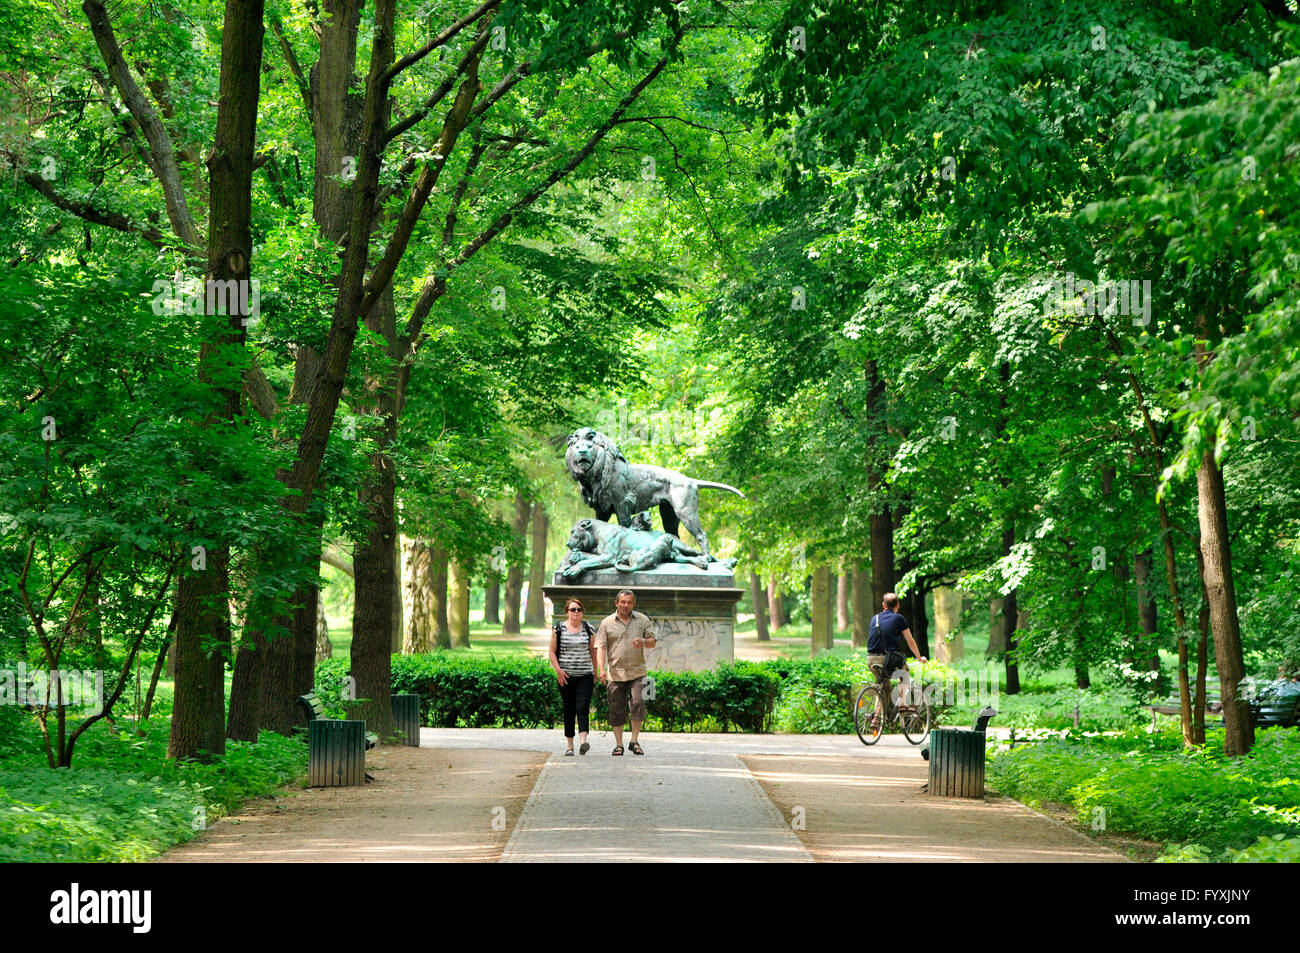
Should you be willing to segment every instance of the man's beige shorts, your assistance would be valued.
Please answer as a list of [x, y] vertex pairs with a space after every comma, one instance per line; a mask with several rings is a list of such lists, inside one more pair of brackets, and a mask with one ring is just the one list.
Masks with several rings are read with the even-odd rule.
[[627, 721], [630, 696], [631, 720], [639, 724], [644, 722], [646, 713], [642, 695], [643, 677], [625, 681], [610, 681], [607, 687], [607, 697], [610, 727], [622, 727]]

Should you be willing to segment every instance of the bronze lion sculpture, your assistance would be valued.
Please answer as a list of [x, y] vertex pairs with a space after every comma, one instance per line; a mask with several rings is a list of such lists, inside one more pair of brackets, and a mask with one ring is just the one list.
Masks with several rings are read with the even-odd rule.
[[699, 521], [699, 488], [719, 488], [745, 497], [741, 491], [727, 484], [697, 480], [663, 467], [629, 463], [614, 442], [602, 433], [591, 428], [583, 428], [569, 435], [565, 461], [568, 473], [580, 485], [584, 502], [593, 508], [597, 520], [606, 521], [614, 514], [621, 526], [631, 527], [634, 515], [653, 506], [658, 506], [665, 532], [677, 537], [679, 525], [684, 525], [696, 540], [704, 557], [709, 557], [708, 539]]

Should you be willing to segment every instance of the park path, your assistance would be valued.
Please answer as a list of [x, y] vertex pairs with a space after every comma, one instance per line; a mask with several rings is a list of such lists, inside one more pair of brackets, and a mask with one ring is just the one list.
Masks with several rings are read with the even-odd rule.
[[854, 737], [721, 734], [641, 734], [645, 756], [611, 757], [612, 734], [592, 734], [592, 751], [585, 756], [563, 757], [561, 733], [553, 730], [422, 729], [422, 743], [444, 749], [509, 747], [550, 752], [500, 858], [502, 862], [698, 861], [1123, 862], [1126, 858], [1011, 799], [992, 796], [983, 800], [932, 798], [921, 793], [928, 771], [916, 747], [889, 735], [869, 749]]
[[613, 734], [593, 733], [588, 756], [565, 757], [559, 730], [422, 729], [420, 748], [382, 747], [368, 754], [367, 765], [377, 780], [363, 787], [298, 790], [248, 802], [242, 811], [159, 858], [161, 862], [363, 862], [385, 861], [622, 862], [990, 861], [1115, 862], [1126, 858], [1006, 797], [977, 800], [931, 798], [920, 793], [928, 771], [916, 748], [889, 735], [869, 749], [854, 737], [717, 734], [641, 734], [645, 756], [612, 757]]

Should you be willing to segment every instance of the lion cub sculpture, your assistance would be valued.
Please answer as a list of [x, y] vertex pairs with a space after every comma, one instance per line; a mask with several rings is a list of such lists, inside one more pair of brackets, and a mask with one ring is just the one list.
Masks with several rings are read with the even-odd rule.
[[[660, 531], [620, 526], [602, 520], [582, 519], [574, 526], [566, 544], [570, 552], [564, 562], [561, 574], [567, 579], [574, 579], [591, 570], [613, 568], [619, 572], [647, 571], [664, 562], [686, 563], [707, 570], [711, 562], [717, 561], [687, 546], [675, 537]], [[722, 560], [729, 569], [735, 566], [736, 559]]]
[[724, 489], [744, 498], [742, 491], [726, 484], [697, 480], [666, 468], [650, 465], [630, 464], [613, 441], [602, 433], [591, 428], [584, 428], [569, 434], [566, 465], [569, 475], [580, 485], [584, 502], [593, 508], [597, 520], [606, 521], [614, 514], [621, 526], [631, 528], [634, 515], [657, 504], [665, 532], [677, 537], [679, 525], [684, 525], [698, 542], [702, 556], [709, 557], [708, 539], [699, 521], [699, 488]]

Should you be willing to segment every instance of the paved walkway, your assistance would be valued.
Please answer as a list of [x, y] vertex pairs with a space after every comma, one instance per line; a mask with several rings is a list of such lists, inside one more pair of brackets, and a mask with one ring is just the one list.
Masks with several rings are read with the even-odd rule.
[[917, 748], [898, 737], [885, 736], [875, 747], [863, 746], [855, 736], [802, 736], [719, 734], [641, 734], [646, 756], [611, 757], [613, 734], [593, 733], [589, 755], [564, 757], [562, 734], [558, 730], [424, 729], [421, 744], [441, 749], [509, 749], [550, 753], [500, 857], [506, 862], [693, 861], [896, 861], [965, 862], [982, 861], [1123, 862], [1124, 857], [1010, 799], [993, 797], [983, 800], [931, 798], [920, 793], [928, 772]]

